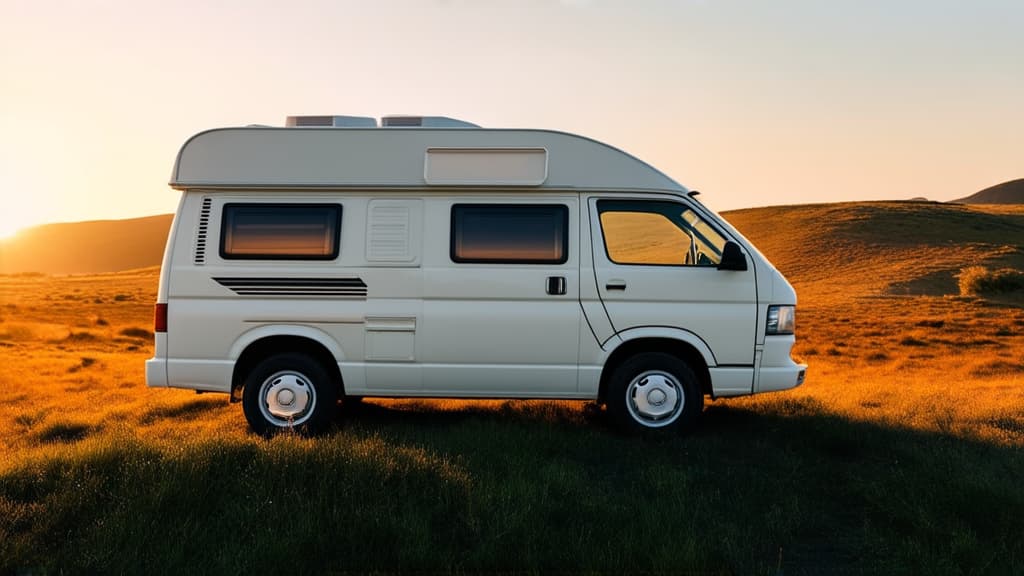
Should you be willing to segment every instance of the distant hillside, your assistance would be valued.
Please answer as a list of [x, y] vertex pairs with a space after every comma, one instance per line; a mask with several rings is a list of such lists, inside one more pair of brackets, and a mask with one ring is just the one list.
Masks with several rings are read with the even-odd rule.
[[978, 265], [1024, 269], [1024, 206], [987, 207], [910, 201], [904, 202], [876, 202], [767, 207], [727, 212], [722, 215], [753, 242], [794, 284], [802, 301], [816, 301], [887, 294], [959, 294], [956, 275], [965, 267]]
[[0, 241], [0, 273], [38, 272], [52, 274], [69, 274], [111, 272], [160, 265], [172, 215], [160, 215], [149, 217], [121, 220], [93, 221], [42, 225], [22, 231], [12, 239]]
[[[1024, 206], [977, 206], [934, 202], [908, 201], [848, 203], [767, 207], [726, 212], [722, 214], [757, 246], [794, 284], [803, 303], [893, 294], [958, 294], [956, 275], [965, 267], [979, 265], [994, 267], [1009, 266], [1024, 270]], [[22, 232], [12, 240], [0, 243], [0, 273], [39, 272], [54, 274], [111, 272], [159, 265], [172, 215], [125, 220], [45, 225]]]
[[1024, 204], [1024, 178], [1006, 182], [987, 188], [967, 197], [952, 201], [954, 202], [969, 204]]

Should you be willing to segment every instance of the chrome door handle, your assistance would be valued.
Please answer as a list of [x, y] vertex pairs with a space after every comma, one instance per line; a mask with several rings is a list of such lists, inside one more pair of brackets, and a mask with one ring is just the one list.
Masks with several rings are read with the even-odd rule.
[[550, 295], [562, 295], [566, 294], [566, 279], [563, 277], [554, 276], [547, 278], [546, 292]]

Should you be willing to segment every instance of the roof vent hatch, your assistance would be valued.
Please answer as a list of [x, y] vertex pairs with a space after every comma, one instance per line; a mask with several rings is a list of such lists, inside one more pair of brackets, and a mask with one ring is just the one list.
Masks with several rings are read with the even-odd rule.
[[480, 128], [479, 125], [466, 121], [444, 116], [417, 116], [396, 115], [381, 117], [381, 127], [413, 127], [436, 128]]
[[377, 127], [377, 120], [372, 117], [327, 115], [329, 116], [287, 116], [286, 121], [286, 127], [335, 127], [358, 128], [373, 128]]

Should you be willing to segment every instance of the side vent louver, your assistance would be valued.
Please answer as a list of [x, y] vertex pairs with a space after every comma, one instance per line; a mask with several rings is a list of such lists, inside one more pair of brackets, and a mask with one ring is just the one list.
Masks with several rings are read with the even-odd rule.
[[208, 228], [212, 199], [207, 197], [203, 199], [201, 207], [199, 223], [194, 248], [194, 263], [202, 266], [205, 262], [205, 258], [208, 235]]
[[404, 262], [411, 260], [410, 247], [410, 216], [408, 207], [400, 206], [374, 205], [370, 209], [367, 249], [367, 259], [376, 262], [387, 262], [391, 261]]
[[366, 261], [369, 266], [410, 267], [419, 267], [419, 240], [422, 236], [422, 227], [423, 211], [422, 200], [406, 199], [374, 199], [369, 202], [366, 241]]

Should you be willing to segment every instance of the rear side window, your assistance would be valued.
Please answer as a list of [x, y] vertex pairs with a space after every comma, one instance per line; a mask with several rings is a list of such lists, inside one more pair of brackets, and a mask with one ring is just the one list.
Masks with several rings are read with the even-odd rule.
[[457, 204], [452, 209], [451, 259], [460, 263], [499, 263], [560, 264], [567, 261], [568, 230], [568, 208], [563, 205], [533, 205]]
[[336, 204], [250, 204], [229, 203], [224, 205], [221, 232], [220, 255], [226, 259], [276, 259], [329, 260], [337, 257], [339, 250], [339, 239], [342, 207]]

